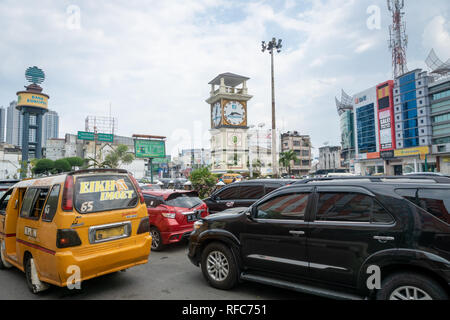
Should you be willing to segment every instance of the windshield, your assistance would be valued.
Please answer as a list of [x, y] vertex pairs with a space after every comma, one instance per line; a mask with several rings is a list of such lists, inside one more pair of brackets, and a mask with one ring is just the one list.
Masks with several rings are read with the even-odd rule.
[[169, 206], [185, 208], [193, 208], [203, 203], [197, 196], [193, 194], [179, 193], [180, 194], [175, 194], [171, 195], [169, 199], [165, 201], [165, 204]]
[[136, 206], [138, 202], [138, 197], [131, 181], [126, 175], [89, 175], [91, 176], [79, 177], [76, 179], [75, 190], [75, 207], [78, 212], [83, 213], [88, 213], [113, 210], [131, 208]]

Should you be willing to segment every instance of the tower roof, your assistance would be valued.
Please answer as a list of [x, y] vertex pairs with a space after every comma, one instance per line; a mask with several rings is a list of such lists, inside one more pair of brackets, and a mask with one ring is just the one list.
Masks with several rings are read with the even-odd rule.
[[220, 78], [224, 78], [225, 85], [231, 87], [235, 87], [245, 81], [250, 79], [250, 78], [231, 73], [227, 72], [228, 73], [224, 73], [220, 74], [210, 81], [209, 84], [220, 85]]

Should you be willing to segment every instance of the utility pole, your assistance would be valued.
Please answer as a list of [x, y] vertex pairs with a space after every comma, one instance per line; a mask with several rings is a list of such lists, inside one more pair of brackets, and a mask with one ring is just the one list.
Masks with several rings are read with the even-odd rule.
[[277, 40], [274, 36], [270, 42], [266, 44], [265, 41], [262, 41], [262, 52], [266, 51], [266, 50], [270, 53], [271, 57], [271, 80], [272, 102], [272, 168], [274, 176], [278, 176], [278, 170], [276, 140], [277, 135], [276, 132], [275, 106], [274, 70], [274, 54], [273, 50], [276, 49], [278, 53], [281, 52], [281, 46], [282, 39]]

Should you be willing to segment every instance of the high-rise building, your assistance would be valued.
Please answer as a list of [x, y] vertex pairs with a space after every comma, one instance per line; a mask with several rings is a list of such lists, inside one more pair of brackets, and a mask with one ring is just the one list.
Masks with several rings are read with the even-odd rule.
[[17, 103], [16, 101], [12, 101], [7, 109], [6, 133], [6, 142], [11, 145], [20, 146], [22, 145], [22, 135], [23, 117], [20, 112], [20, 111], [16, 109]]
[[6, 121], [6, 110], [4, 107], [0, 107], [0, 143], [2, 143], [6, 141], [5, 139]]
[[48, 139], [54, 138], [58, 138], [59, 128], [59, 116], [57, 112], [49, 110], [45, 115], [44, 113], [43, 122], [43, 127], [42, 131], [43, 137], [42, 136], [43, 146], [45, 147]]

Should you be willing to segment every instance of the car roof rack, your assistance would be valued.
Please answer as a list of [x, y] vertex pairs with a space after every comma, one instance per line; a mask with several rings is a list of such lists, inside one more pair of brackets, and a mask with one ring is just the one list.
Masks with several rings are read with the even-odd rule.
[[89, 169], [83, 169], [69, 172], [68, 175], [80, 174], [91, 173], [103, 173], [107, 172], [122, 173], [128, 173], [128, 171], [124, 169], [106, 168], [91, 168]]
[[443, 176], [414, 176], [408, 175], [410, 176], [350, 176], [352, 177], [345, 176], [325, 177], [304, 179], [294, 183], [295, 184], [306, 184], [311, 182], [330, 181], [345, 181], [364, 180], [364, 182], [395, 182], [395, 180], [410, 180], [401, 182], [427, 182], [431, 180], [436, 183], [450, 183], [450, 178]]

